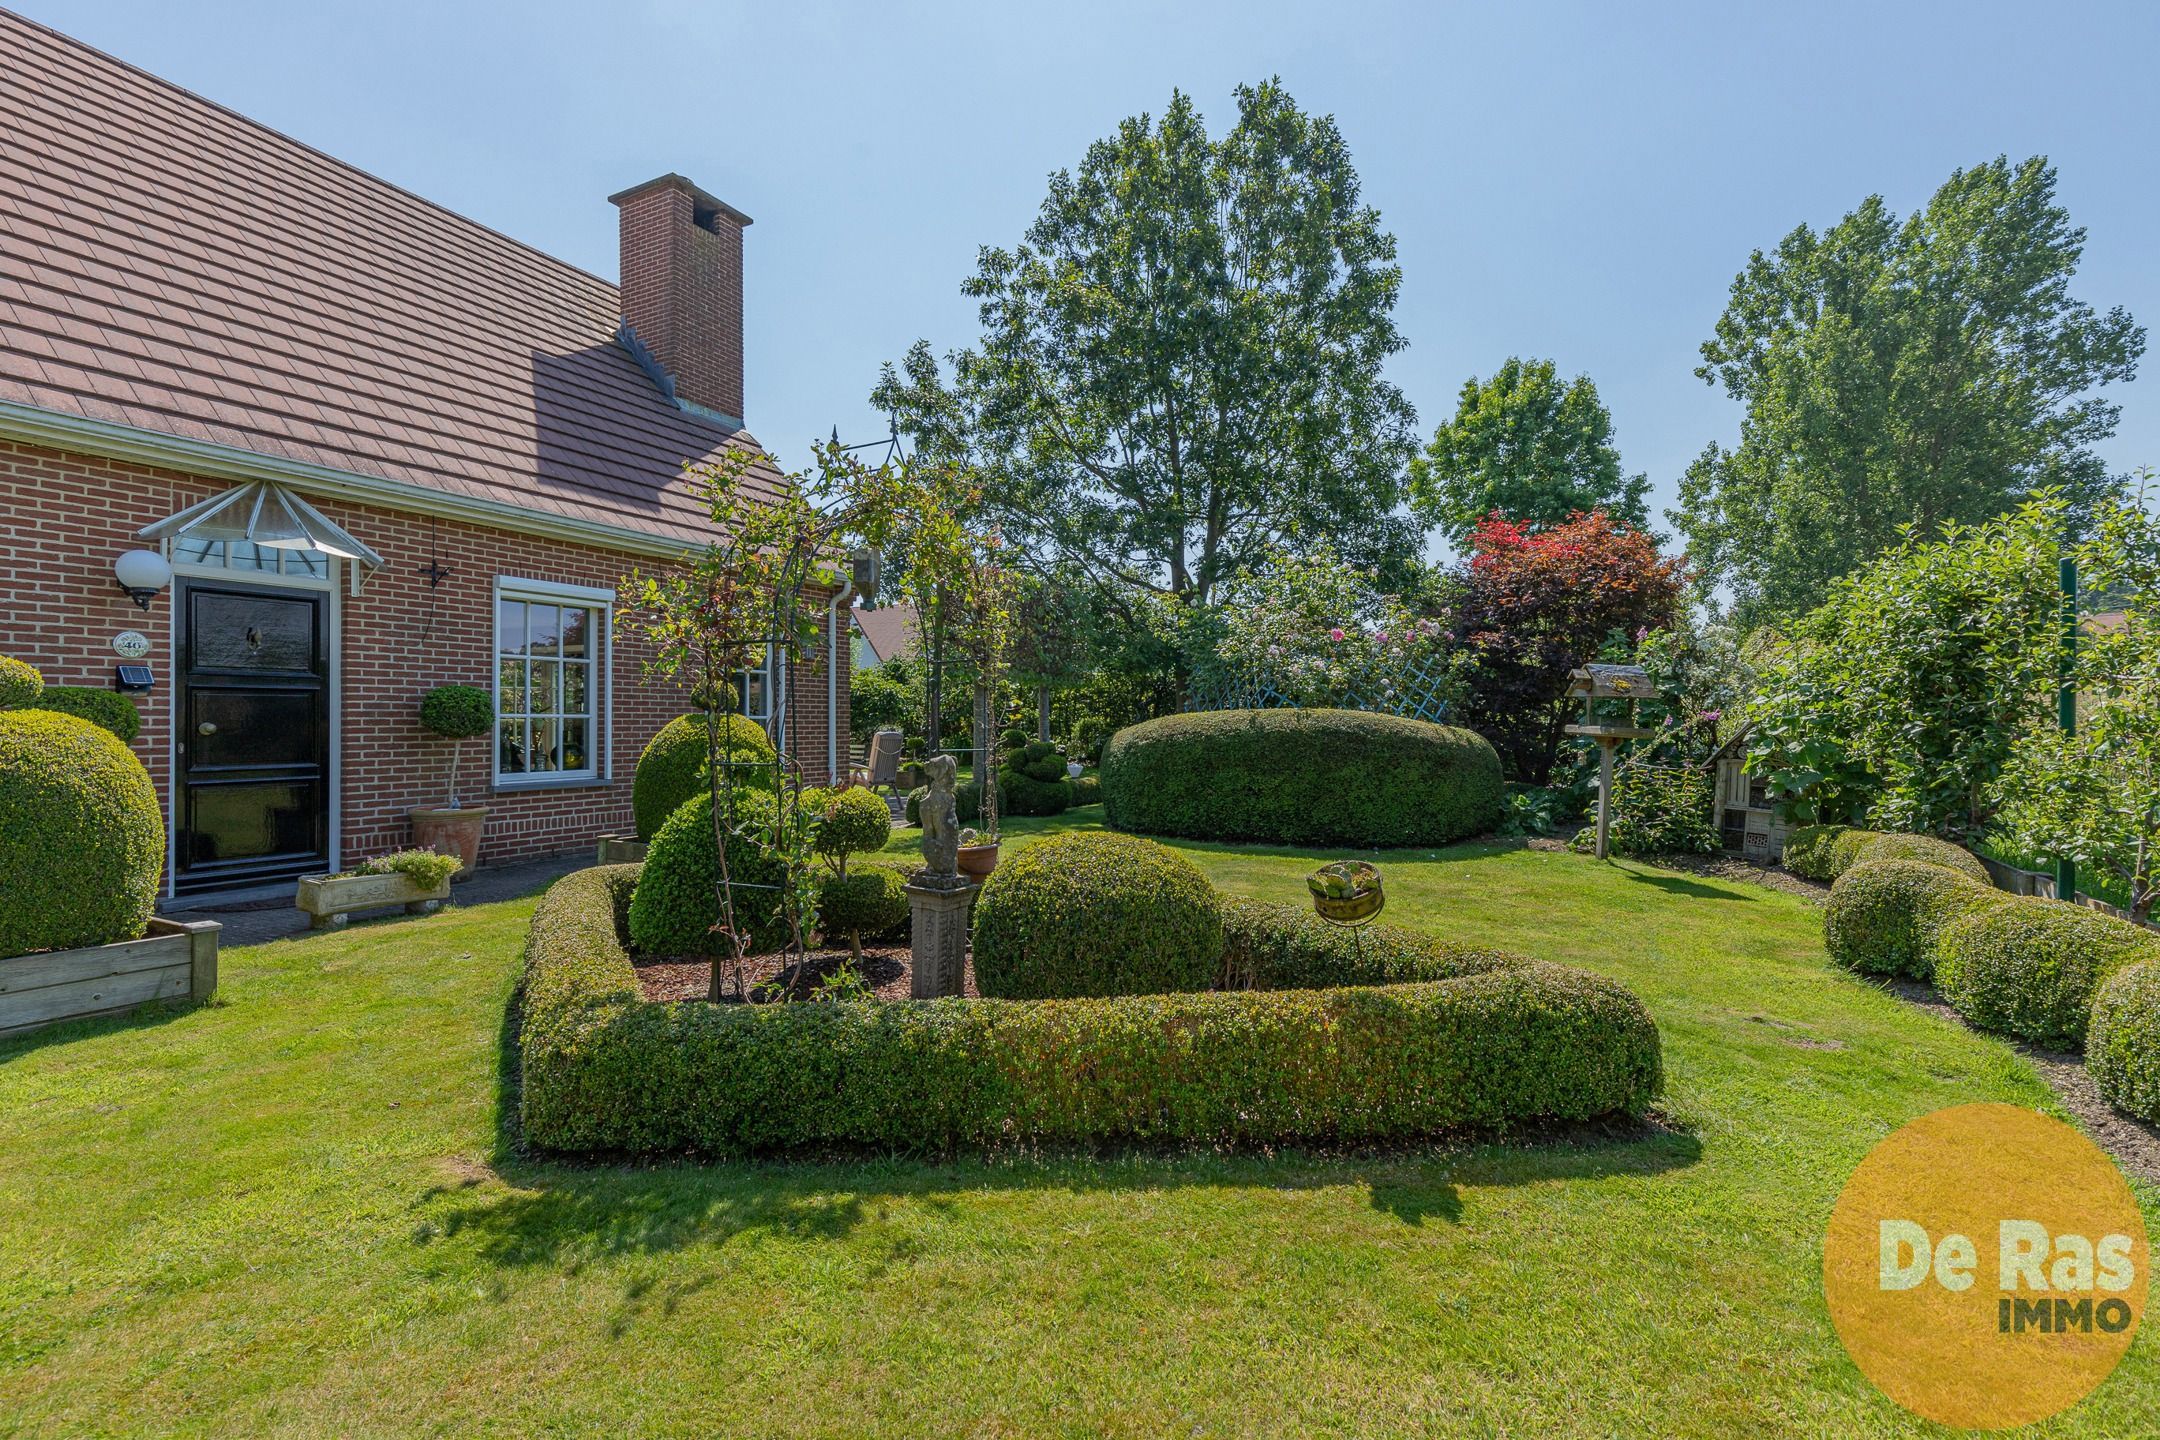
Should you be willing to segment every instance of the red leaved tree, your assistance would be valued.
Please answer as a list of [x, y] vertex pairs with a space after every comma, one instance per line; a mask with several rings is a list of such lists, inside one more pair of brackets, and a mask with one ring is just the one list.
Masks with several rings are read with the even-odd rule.
[[1461, 719], [1493, 742], [1511, 779], [1539, 785], [1549, 783], [1571, 711], [1565, 695], [1570, 670], [1595, 658], [1615, 630], [1630, 636], [1670, 624], [1685, 581], [1685, 557], [1661, 558], [1652, 537], [1618, 524], [1602, 510], [1574, 514], [1565, 522], [1536, 532], [1494, 513], [1473, 530], [1453, 629], [1475, 659]]

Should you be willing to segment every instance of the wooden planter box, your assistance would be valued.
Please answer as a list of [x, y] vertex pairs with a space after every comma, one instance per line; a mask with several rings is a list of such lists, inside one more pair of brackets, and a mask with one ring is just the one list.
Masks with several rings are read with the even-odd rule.
[[595, 865], [606, 865], [628, 863], [641, 863], [646, 859], [649, 843], [638, 839], [633, 835], [602, 835], [597, 841]]
[[219, 923], [210, 921], [180, 922], [153, 916], [143, 937], [101, 946], [45, 952], [0, 959], [0, 1037], [68, 1020], [125, 1012], [152, 1000], [175, 1005], [209, 1000], [216, 988]]
[[318, 930], [344, 927], [352, 911], [401, 905], [410, 914], [432, 914], [450, 894], [450, 883], [447, 879], [433, 889], [425, 889], [403, 874], [303, 877], [297, 882], [296, 907], [310, 916], [310, 927]]

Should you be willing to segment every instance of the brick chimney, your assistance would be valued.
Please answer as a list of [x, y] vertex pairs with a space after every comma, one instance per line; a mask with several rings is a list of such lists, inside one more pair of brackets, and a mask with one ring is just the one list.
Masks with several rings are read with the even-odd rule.
[[621, 309], [627, 335], [619, 337], [682, 407], [736, 429], [743, 425], [743, 231], [752, 220], [676, 174], [667, 174], [609, 197], [620, 213]]

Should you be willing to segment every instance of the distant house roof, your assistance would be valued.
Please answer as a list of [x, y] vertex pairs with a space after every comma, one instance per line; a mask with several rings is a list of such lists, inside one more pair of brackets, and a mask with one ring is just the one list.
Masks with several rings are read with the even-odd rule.
[[914, 607], [902, 604], [875, 609], [855, 609], [853, 613], [857, 629], [877, 658], [878, 663], [912, 652], [918, 640], [917, 614]]
[[[23, 18], [0, 11], [0, 400], [591, 524], [693, 543], [712, 533], [704, 508], [681, 482], [681, 466], [757, 442], [673, 406], [614, 337], [621, 321], [617, 287]], [[782, 483], [768, 460], [756, 472], [768, 487]]]
[[2084, 619], [2081, 627], [2095, 634], [2106, 634], [2125, 629], [2128, 623], [2127, 613], [2121, 609], [2087, 615]]

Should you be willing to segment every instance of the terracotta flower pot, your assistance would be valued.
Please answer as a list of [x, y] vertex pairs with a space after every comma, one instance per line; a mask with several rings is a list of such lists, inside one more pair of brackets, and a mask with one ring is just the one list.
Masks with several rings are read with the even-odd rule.
[[992, 873], [998, 861], [1000, 845], [996, 842], [958, 847], [957, 864], [960, 873], [977, 877], [986, 877]]
[[487, 810], [483, 807], [461, 809], [414, 809], [411, 814], [415, 846], [460, 858], [463, 867], [454, 878], [461, 879], [470, 875], [476, 866]]

